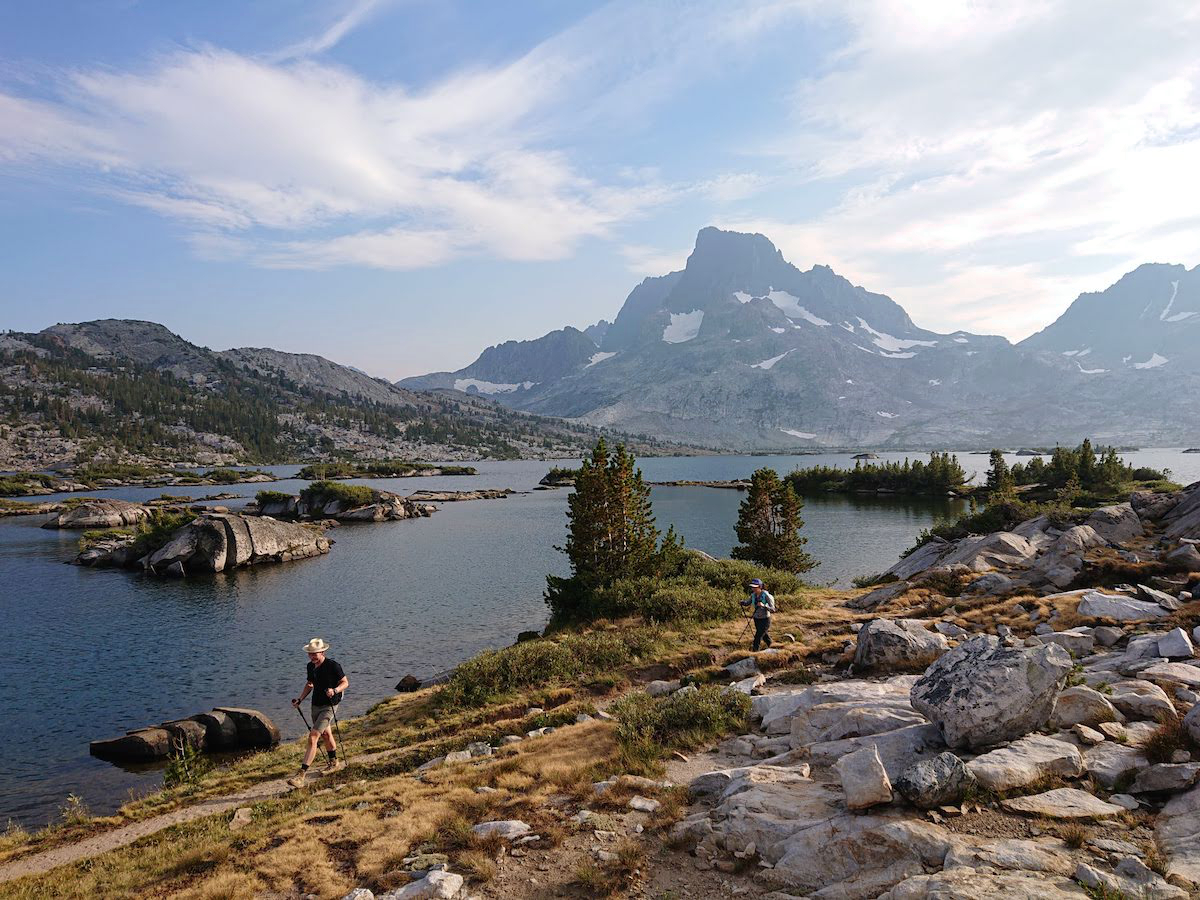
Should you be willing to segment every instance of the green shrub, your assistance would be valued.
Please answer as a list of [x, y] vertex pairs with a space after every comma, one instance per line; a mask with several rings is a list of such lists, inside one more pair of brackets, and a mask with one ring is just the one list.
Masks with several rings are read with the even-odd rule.
[[727, 559], [709, 559], [694, 553], [688, 553], [679, 574], [699, 577], [712, 586], [741, 596], [747, 594], [749, 581], [756, 577], [762, 579], [768, 590], [774, 595], [800, 593], [807, 584], [795, 574], [763, 567], [747, 561]]
[[291, 499], [292, 495], [284, 492], [273, 490], [261, 490], [256, 493], [255, 498], [256, 502], [260, 507], [269, 503], [276, 503], [285, 502]]
[[518, 689], [549, 684], [553, 682], [607, 673], [658, 647], [659, 639], [651, 630], [622, 630], [564, 634], [558, 638], [529, 640], [503, 649], [484, 652], [457, 667], [444, 687], [438, 692], [437, 703], [444, 708], [475, 707], [490, 702]]
[[52, 476], [41, 473], [20, 473], [15, 475], [0, 477], [0, 495], [9, 496], [17, 496], [24, 495], [41, 488], [54, 488], [57, 480]]
[[212, 763], [193, 745], [186, 741], [180, 740], [173, 743], [173, 752], [164, 769], [163, 778], [164, 786], [169, 788], [180, 785], [196, 785], [212, 768]]
[[300, 496], [309, 506], [316, 507], [322, 506], [332, 501], [341, 501], [355, 507], [366, 505], [373, 502], [377, 496], [377, 492], [368, 486], [343, 484], [330, 481], [318, 481], [310, 484], [302, 490]]
[[241, 479], [242, 475], [238, 472], [232, 469], [226, 468], [215, 468], [204, 473], [203, 478], [222, 484], [231, 484], [236, 483]]
[[679, 561], [666, 567], [672, 573], [662, 576], [641, 576], [618, 579], [605, 586], [588, 589], [570, 580], [563, 589], [586, 592], [586, 597], [574, 602], [575, 608], [586, 608], [592, 617], [614, 619], [637, 616], [649, 623], [697, 623], [736, 618], [744, 614], [738, 602], [747, 595], [747, 582], [753, 577], [761, 577], [782, 606], [808, 606], [809, 602], [799, 595], [805, 583], [793, 574], [763, 568], [746, 561], [708, 559], [693, 553], [683, 553]]
[[151, 511], [151, 515], [137, 524], [132, 547], [136, 558], [154, 552], [166, 544], [177, 530], [195, 519], [195, 515], [191, 512], [165, 509], [156, 509]]
[[685, 690], [658, 699], [641, 692], [635, 692], [620, 699], [609, 709], [617, 722], [617, 737], [623, 749], [633, 758], [661, 757], [669, 749], [690, 749], [703, 745], [728, 732], [747, 727], [751, 703], [748, 695], [713, 685], [706, 685], [695, 690]]

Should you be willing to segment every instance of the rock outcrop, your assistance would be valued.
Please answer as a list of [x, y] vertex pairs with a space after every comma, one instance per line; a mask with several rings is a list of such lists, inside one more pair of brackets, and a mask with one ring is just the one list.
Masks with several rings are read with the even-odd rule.
[[993, 636], [981, 634], [941, 657], [912, 688], [912, 706], [938, 726], [947, 745], [952, 748], [984, 746], [1018, 738], [1041, 727], [1048, 721], [1071, 664], [1069, 656], [1057, 645], [1028, 648], [1006, 648]]
[[942, 634], [926, 630], [923, 623], [913, 620], [894, 621], [887, 619], [875, 619], [865, 624], [859, 632], [854, 660], [855, 673], [867, 673], [884, 672], [889, 674], [904, 672], [921, 672], [932, 662], [949, 649], [949, 643]]
[[271, 493], [261, 499], [250, 511], [264, 517], [283, 519], [316, 520], [329, 519], [346, 522], [375, 522], [400, 520], [428, 516], [433, 509], [421, 502], [386, 491], [372, 491], [370, 499], [360, 499], [340, 493], [326, 495], [318, 493], [284, 496]]
[[140, 561], [147, 571], [156, 574], [212, 573], [260, 563], [289, 561], [321, 555], [329, 551], [330, 542], [322, 533], [308, 526], [278, 521], [270, 517], [212, 513], [200, 516], [174, 533], [168, 543]]
[[114, 499], [85, 499], [67, 507], [43, 524], [44, 528], [77, 529], [96, 529], [126, 527], [134, 525], [150, 516], [150, 509], [145, 506], [126, 501]]
[[91, 741], [89, 748], [90, 754], [106, 761], [137, 763], [161, 760], [177, 753], [186, 745], [203, 752], [225, 752], [237, 750], [270, 748], [280, 741], [280, 732], [271, 719], [257, 710], [234, 708], [217, 708], [212, 711], [195, 715], [189, 718], [169, 721], [153, 727], [138, 729], [116, 738]]

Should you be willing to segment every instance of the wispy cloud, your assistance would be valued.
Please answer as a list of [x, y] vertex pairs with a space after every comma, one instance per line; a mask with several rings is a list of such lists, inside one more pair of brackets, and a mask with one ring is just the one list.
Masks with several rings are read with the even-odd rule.
[[841, 184], [840, 202], [802, 221], [747, 215], [726, 217], [726, 224], [771, 234], [797, 260], [825, 262], [896, 296], [925, 325], [995, 331], [1019, 338], [1054, 315], [1080, 291], [1099, 289], [1138, 263], [1155, 260], [1196, 263], [1200, 240], [1194, 218], [1200, 195], [1200, 60], [1193, 51], [1200, 38], [1200, 8], [1189, 2], [1165, 2], [1152, 12], [1120, 2], [1038, 2], [911, 4], [878, 0], [845, 7], [851, 40], [824, 74], [801, 81], [795, 93], [796, 130], [773, 143], [770, 154], [804, 181]]
[[337, 45], [351, 32], [365, 23], [376, 13], [393, 0], [351, 0], [346, 6], [345, 11], [339, 16], [319, 34], [296, 43], [276, 53], [268, 55], [274, 61], [282, 61], [324, 53]]
[[[460, 68], [422, 87], [372, 81], [348, 69], [314, 59], [377, 11], [384, 0], [359, 0], [321, 34], [273, 58], [249, 56], [214, 47], [180, 49], [137, 71], [102, 69], [66, 74], [51, 100], [0, 94], [0, 159], [89, 172], [95, 189], [220, 236], [192, 238], [210, 254], [228, 251], [270, 267], [323, 267], [346, 264], [401, 269], [435, 265], [472, 252], [519, 260], [562, 258], [584, 237], [600, 235], [692, 188], [665, 184], [650, 174], [614, 171], [581, 172], [565, 136], [606, 119], [609, 128], [631, 110], [667, 96], [679, 79], [724, 40], [719, 33], [731, 10], [721, 3], [697, 4], [688, 20], [626, 2], [603, 8], [509, 63], [487, 68]], [[734, 179], [711, 183], [713, 193], [745, 192], [747, 182]]]

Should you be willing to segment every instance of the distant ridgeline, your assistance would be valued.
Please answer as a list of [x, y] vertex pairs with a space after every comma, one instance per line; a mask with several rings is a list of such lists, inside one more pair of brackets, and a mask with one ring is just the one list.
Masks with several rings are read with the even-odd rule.
[[[516, 458], [525, 453], [575, 451], [595, 439], [596, 429], [509, 410], [482, 398], [403, 389], [315, 356], [249, 349], [217, 352], [193, 345], [154, 322], [102, 320], [74, 325], [57, 325], [36, 334], [12, 333], [0, 334], [0, 437], [10, 439], [21, 430], [21, 445], [31, 445], [54, 434], [76, 444], [70, 451], [50, 452], [50, 458], [90, 459], [116, 451], [148, 457], [186, 457], [200, 449], [225, 452], [243, 462], [279, 462], [361, 451], [365, 442], [377, 450], [399, 443], [457, 448], [496, 458]], [[15, 466], [37, 468], [37, 461]]]
[[819, 493], [891, 493], [911, 495], [942, 495], [965, 492], [967, 485], [966, 474], [955, 454], [931, 452], [928, 463], [920, 459], [897, 462], [876, 463], [857, 461], [852, 470], [822, 465], [793, 471], [785, 479], [799, 495]]

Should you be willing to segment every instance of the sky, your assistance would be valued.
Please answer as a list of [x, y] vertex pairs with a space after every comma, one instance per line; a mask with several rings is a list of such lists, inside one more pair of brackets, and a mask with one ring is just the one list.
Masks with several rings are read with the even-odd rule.
[[601, 3], [578, 0], [216, 0], [180, 4], [145, 0], [4, 0], [0, 16], [0, 329], [37, 330], [54, 323], [113, 317], [154, 320], [212, 349], [255, 345], [318, 354], [388, 379], [463, 367], [487, 345], [610, 318], [640, 279], [682, 268], [698, 230], [707, 225], [765, 234], [801, 269], [824, 263], [869, 290], [889, 294], [924, 328], [1024, 337], [1053, 321], [1081, 291], [1102, 290], [1141, 262], [1200, 264], [1200, 6], [1192, 0], [1006, 0], [994, 3], [941, 0], [649, 0]]

